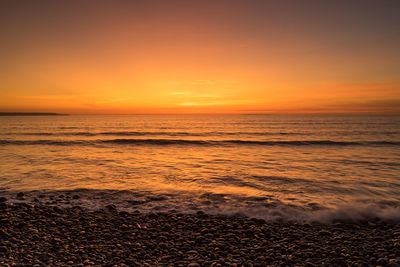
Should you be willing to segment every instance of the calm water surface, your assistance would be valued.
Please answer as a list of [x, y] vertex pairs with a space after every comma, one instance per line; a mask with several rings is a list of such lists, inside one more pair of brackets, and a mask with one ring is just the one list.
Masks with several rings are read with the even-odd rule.
[[[383, 218], [400, 219], [400, 116], [318, 116], [250, 115], [202, 116], [198, 115], [76, 116], [65, 116], [19, 117], [5, 116], [0, 118], [0, 193], [14, 200], [15, 192], [25, 191], [28, 199], [62, 205], [84, 205], [91, 208], [98, 208], [111, 202], [121, 209], [127, 210], [196, 212], [200, 210], [211, 213], [239, 213], [268, 219], [279, 218], [293, 219], [349, 217], [377, 216]], [[61, 193], [65, 198], [58, 198]]]

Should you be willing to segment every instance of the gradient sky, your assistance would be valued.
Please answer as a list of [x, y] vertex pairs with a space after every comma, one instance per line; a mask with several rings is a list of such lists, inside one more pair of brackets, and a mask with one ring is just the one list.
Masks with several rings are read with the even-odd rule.
[[400, 0], [321, 1], [290, 0], [276, 1], [229, 0], [197, 1], [25, 1], [5, 0], [0, 2], [0, 111], [47, 112], [59, 112], [75, 114], [195, 113], [400, 113]]

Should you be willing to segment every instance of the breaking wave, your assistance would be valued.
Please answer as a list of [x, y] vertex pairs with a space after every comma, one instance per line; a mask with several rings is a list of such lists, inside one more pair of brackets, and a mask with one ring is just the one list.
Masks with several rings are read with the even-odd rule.
[[364, 203], [360, 202], [346, 203], [332, 207], [316, 206], [309, 203], [302, 206], [293, 205], [282, 202], [278, 199], [271, 197], [241, 197], [225, 194], [205, 193], [193, 194], [167, 193], [155, 193], [142, 191], [122, 190], [103, 190], [75, 189], [73, 190], [64, 190], [50, 191], [42, 190], [25, 192], [23, 199], [17, 197], [17, 192], [5, 190], [0, 190], [0, 196], [6, 197], [8, 202], [13, 203], [25, 202], [37, 204], [53, 205], [63, 207], [69, 207], [78, 206], [92, 210], [104, 209], [107, 205], [114, 205], [118, 210], [130, 212], [140, 211], [145, 213], [162, 212], [195, 213], [201, 211], [205, 213], [215, 215], [244, 216], [262, 219], [268, 221], [288, 221], [309, 222], [330, 223], [338, 221], [347, 222], [373, 222], [379, 220], [389, 222], [400, 222], [400, 202], [378, 202]]

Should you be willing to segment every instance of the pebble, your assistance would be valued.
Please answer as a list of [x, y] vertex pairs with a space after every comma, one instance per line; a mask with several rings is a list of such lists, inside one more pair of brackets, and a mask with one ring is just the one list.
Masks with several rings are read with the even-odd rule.
[[102, 210], [92, 211], [76, 206], [72, 208], [52, 207], [37, 201], [34, 206], [21, 203], [11, 204], [1, 200], [3, 209], [0, 215], [0, 265], [33, 266], [85, 266], [89, 265], [118, 266], [252, 266], [319, 266], [366, 265], [399, 266], [399, 243], [400, 223], [375, 222], [371, 224], [365, 223], [356, 227], [350, 223], [330, 224], [306, 224], [283, 222], [269, 222], [238, 216], [233, 217], [208, 215], [201, 212], [196, 214], [117, 212], [115, 205], [108, 205]]

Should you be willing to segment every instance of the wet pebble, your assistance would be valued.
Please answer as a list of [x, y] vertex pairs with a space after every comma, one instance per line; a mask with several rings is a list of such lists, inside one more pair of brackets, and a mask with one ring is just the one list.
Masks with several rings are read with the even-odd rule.
[[104, 210], [91, 211], [78, 207], [69, 208], [53, 207], [45, 205], [9, 204], [3, 200], [3, 208], [0, 214], [0, 265], [79, 266], [97, 265], [112, 266], [225, 266], [288, 266], [299, 265], [316, 266], [369, 265], [398, 266], [399, 260], [400, 224], [379, 222], [361, 224], [356, 227], [352, 224], [344, 223], [328, 225], [279, 222], [270, 222], [238, 216], [215, 216], [202, 213], [193, 214], [161, 213], [117, 212], [115, 205], [107, 205]]

